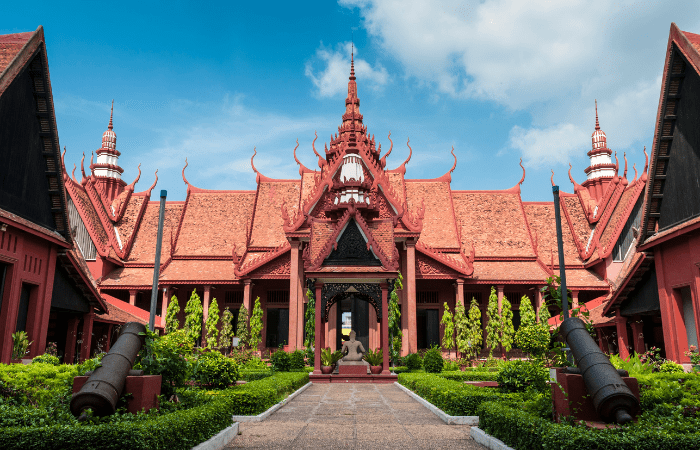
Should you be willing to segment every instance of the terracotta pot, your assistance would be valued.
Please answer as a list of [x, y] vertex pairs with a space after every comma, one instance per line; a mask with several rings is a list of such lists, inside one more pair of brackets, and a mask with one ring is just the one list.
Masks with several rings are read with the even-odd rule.
[[321, 370], [322, 374], [331, 374], [333, 369], [333, 367], [331, 366], [321, 366]]
[[371, 374], [377, 375], [381, 373], [383, 369], [383, 366], [370, 366], [370, 370]]

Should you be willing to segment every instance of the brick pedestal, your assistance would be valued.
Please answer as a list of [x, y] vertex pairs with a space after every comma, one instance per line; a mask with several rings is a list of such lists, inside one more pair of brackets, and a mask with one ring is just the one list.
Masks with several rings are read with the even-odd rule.
[[[158, 408], [158, 397], [161, 392], [161, 383], [162, 377], [159, 375], [145, 375], [143, 376], [127, 376], [124, 390], [124, 394], [131, 393], [132, 395], [127, 401], [127, 410], [131, 413], [136, 413], [142, 410], [148, 411], [153, 408]], [[88, 376], [80, 376], [74, 377], [73, 390], [74, 394], [79, 392], [88, 379]]]

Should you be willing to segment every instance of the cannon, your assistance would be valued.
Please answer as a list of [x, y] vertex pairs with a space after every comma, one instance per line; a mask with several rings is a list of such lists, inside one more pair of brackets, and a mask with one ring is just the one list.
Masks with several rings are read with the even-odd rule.
[[117, 402], [122, 394], [126, 381], [138, 353], [144, 343], [145, 325], [137, 322], [128, 322], [123, 326], [119, 337], [108, 353], [103, 358], [101, 364], [90, 376], [78, 393], [73, 394], [70, 404], [71, 413], [76, 417], [81, 416], [86, 409], [91, 409], [98, 416], [112, 415], [115, 411]]
[[619, 372], [614, 368], [609, 359], [600, 349], [588, 332], [584, 323], [581, 319], [572, 317], [563, 321], [559, 331], [571, 350], [584, 381], [588, 393], [598, 414], [604, 421], [622, 424], [629, 422], [640, 410], [640, 405], [638, 400], [622, 379]]

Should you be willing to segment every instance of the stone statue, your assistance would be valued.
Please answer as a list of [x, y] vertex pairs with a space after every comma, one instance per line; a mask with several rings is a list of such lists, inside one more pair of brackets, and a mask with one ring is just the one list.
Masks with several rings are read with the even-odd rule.
[[351, 330], [349, 335], [350, 339], [344, 342], [342, 347], [342, 351], [343, 355], [345, 355], [342, 359], [343, 362], [362, 361], [363, 356], [366, 351], [363, 346], [361, 342], [356, 340], [356, 332], [353, 330]]

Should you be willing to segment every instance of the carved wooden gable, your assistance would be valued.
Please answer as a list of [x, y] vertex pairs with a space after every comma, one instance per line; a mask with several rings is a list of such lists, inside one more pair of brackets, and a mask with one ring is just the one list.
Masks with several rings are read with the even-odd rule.
[[370, 251], [367, 240], [354, 219], [348, 222], [335, 247], [324, 261], [322, 265], [342, 266], [346, 265], [351, 266], [356, 266], [360, 265], [369, 266], [380, 266], [382, 262]]

